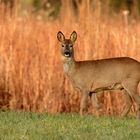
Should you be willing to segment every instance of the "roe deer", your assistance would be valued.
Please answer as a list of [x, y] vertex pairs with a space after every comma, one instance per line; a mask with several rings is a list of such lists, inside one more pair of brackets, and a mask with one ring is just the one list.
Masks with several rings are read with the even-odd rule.
[[74, 87], [75, 87], [81, 91], [80, 113], [82, 116], [85, 111], [86, 111], [87, 107], [87, 100], [89, 95], [91, 95], [91, 98], [95, 99], [94, 93], [97, 93], [106, 90], [116, 90], [118, 89], [123, 91], [125, 96], [125, 107], [121, 115], [125, 117], [128, 113], [131, 107], [132, 103], [132, 99], [136, 102], [137, 108], [137, 118], [140, 118], [140, 97], [137, 93], [137, 89], [140, 79], [140, 63], [137, 61], [131, 58], [127, 57], [122, 57], [105, 59], [97, 60], [79, 61], [75, 61], [74, 57], [74, 53], [73, 46], [77, 38], [77, 34], [74, 30], [68, 39], [66, 39], [64, 35], [60, 30], [57, 34], [57, 38], [61, 43], [61, 52], [64, 69], [65, 73], [67, 74], [71, 81]]

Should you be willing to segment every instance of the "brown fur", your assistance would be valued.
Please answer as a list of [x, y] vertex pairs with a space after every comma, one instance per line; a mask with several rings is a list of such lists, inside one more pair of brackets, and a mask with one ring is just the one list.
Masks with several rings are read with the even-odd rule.
[[74, 57], [74, 53], [73, 46], [77, 38], [77, 34], [74, 30], [69, 39], [65, 39], [65, 37], [62, 32], [59, 31], [57, 35], [58, 40], [62, 43], [61, 51], [63, 64], [64, 64], [64, 70], [70, 79], [74, 87], [80, 90], [81, 92], [80, 114], [83, 115], [87, 108], [87, 102], [89, 94], [92, 95], [93, 100], [96, 100], [98, 107], [98, 101], [94, 93], [97, 93], [106, 90], [116, 90], [118, 89], [123, 91], [125, 96], [126, 102], [125, 108], [124, 109], [122, 113], [122, 116], [126, 116], [128, 113], [131, 107], [132, 103], [132, 99], [136, 102], [137, 106], [137, 117], [140, 118], [140, 98], [138, 94], [137, 93], [137, 89], [140, 79], [140, 63], [137, 61], [133, 59], [128, 57], [124, 57], [105, 59], [98, 60], [80, 61], [75, 61]]

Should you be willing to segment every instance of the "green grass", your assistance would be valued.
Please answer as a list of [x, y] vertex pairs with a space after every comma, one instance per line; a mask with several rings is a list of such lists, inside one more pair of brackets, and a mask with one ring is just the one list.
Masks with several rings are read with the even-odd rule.
[[80, 117], [79, 114], [56, 114], [40, 113], [22, 112], [8, 111], [4, 112], [0, 111], [0, 140], [139, 140], [140, 138], [140, 120], [138, 120], [133, 117], [124, 118], [112, 117], [106, 117], [108, 116], [100, 117], [96, 117], [90, 116]]

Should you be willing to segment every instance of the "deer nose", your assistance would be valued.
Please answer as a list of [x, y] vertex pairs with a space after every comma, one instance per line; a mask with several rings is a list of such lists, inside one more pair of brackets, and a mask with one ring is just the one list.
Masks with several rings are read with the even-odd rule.
[[68, 49], [64, 51], [65, 54], [69, 54], [70, 52]]
[[70, 51], [69, 50], [65, 50], [64, 55], [68, 57], [70, 56]]

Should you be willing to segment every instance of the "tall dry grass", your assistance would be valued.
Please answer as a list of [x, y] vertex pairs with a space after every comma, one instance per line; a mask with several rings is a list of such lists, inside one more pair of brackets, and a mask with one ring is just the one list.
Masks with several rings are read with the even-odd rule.
[[[75, 45], [75, 56], [76, 60], [97, 59], [113, 57], [128, 56], [140, 60], [140, 27], [139, 22], [132, 22], [125, 24], [123, 15], [116, 19], [106, 18], [107, 16], [101, 15], [99, 3], [98, 8], [91, 14], [88, 1], [80, 5], [79, 15], [76, 19], [69, 8], [62, 5], [62, 9], [66, 11], [61, 13], [61, 18], [54, 21], [45, 21], [34, 17], [30, 14], [23, 18], [18, 16], [18, 12], [12, 17], [8, 14], [0, 17], [0, 81], [1, 85], [0, 100], [0, 104], [1, 108], [6, 108], [29, 111], [64, 112], [79, 112], [80, 93], [74, 90], [68, 78], [64, 74], [62, 67], [60, 52], [60, 47], [57, 40], [56, 35], [59, 30], [63, 31], [67, 38], [73, 30], [76, 30], [78, 34], [78, 39]], [[118, 114], [122, 111], [124, 103], [122, 95], [118, 90], [114, 92], [109, 92], [99, 95], [103, 110], [104, 114]], [[90, 101], [89, 100], [89, 113], [92, 109]], [[136, 107], [132, 106], [132, 113]]]

